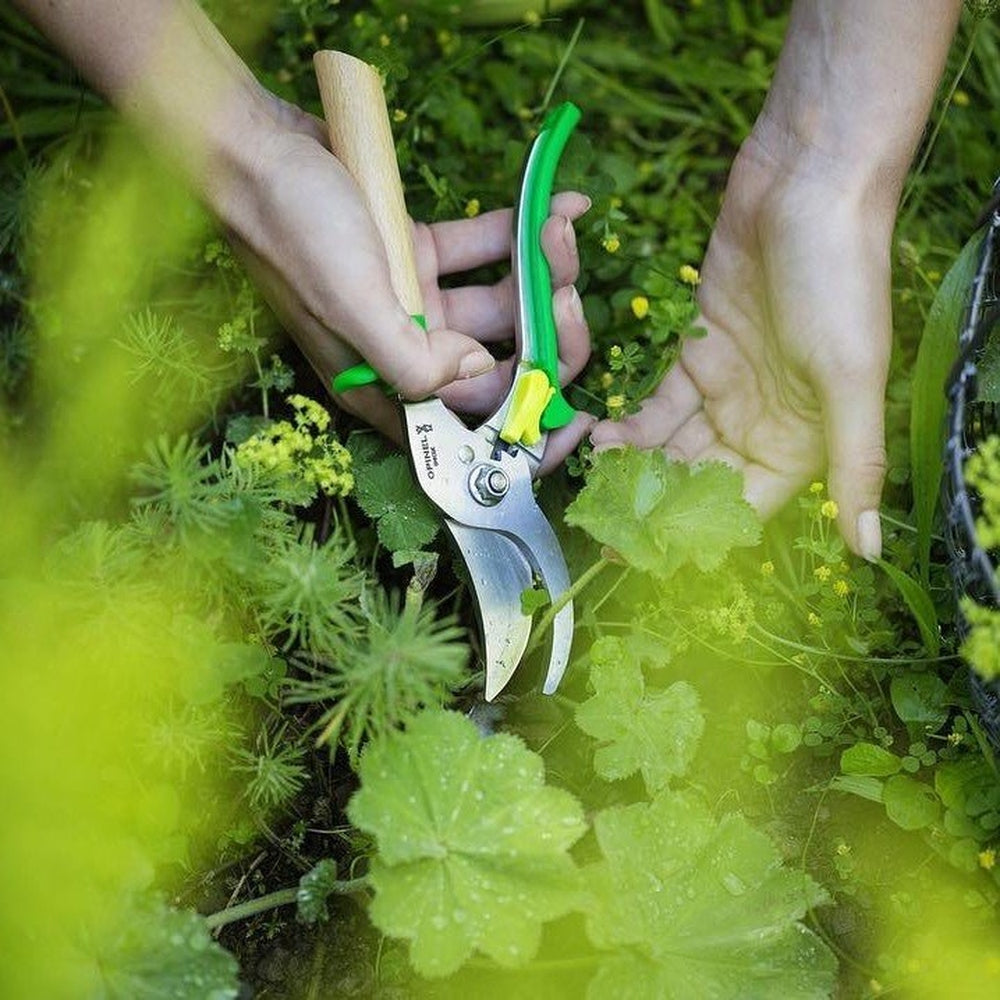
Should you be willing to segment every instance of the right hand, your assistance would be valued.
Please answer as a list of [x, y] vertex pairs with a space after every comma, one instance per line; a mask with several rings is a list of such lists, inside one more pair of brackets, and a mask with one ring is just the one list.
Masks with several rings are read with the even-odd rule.
[[767, 517], [829, 465], [829, 496], [839, 505], [838, 527], [851, 550], [868, 558], [877, 558], [881, 547], [878, 507], [885, 469], [884, 398], [891, 344], [890, 249], [896, 191], [855, 187], [816, 160], [809, 168], [789, 169], [752, 135], [734, 162], [722, 209], [706, 254], [699, 295], [700, 319], [708, 336], [684, 342], [680, 358], [639, 413], [620, 422], [602, 421], [590, 435], [597, 448], [626, 444], [663, 448], [669, 456], [690, 461], [720, 459], [743, 471], [746, 497]]

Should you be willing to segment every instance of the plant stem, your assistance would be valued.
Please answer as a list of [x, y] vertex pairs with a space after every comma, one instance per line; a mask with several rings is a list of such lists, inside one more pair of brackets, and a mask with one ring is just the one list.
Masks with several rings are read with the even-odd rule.
[[607, 566], [611, 565], [611, 560], [601, 556], [554, 602], [542, 616], [532, 631], [524, 655], [526, 656], [534, 650], [541, 638], [550, 627], [556, 616], [562, 608], [570, 602], [598, 576]]
[[[231, 907], [226, 908], [204, 917], [207, 928], [213, 930], [276, 908], [297, 902], [299, 888], [297, 886], [282, 889]], [[333, 882], [330, 893], [344, 895], [358, 892], [368, 886], [367, 875], [355, 879]]]

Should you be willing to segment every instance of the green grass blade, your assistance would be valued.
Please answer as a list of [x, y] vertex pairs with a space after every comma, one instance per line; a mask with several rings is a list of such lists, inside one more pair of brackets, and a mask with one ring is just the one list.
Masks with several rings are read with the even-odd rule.
[[943, 280], [928, 313], [915, 365], [911, 405], [910, 442], [915, 524], [918, 532], [918, 560], [922, 582], [928, 580], [933, 519], [938, 500], [943, 464], [945, 401], [944, 385], [947, 374], [955, 360], [957, 335], [965, 312], [969, 286], [975, 270], [980, 239], [976, 236], [966, 244]]
[[935, 607], [932, 600], [924, 586], [894, 565], [880, 559], [878, 563], [892, 581], [905, 601], [917, 623], [925, 648], [930, 656], [935, 657], [940, 654], [940, 635]]

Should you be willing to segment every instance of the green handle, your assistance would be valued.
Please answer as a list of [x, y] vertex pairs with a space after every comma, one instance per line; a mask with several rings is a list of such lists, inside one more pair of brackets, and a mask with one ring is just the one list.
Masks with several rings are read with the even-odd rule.
[[547, 116], [529, 153], [522, 180], [518, 211], [518, 255], [521, 295], [525, 303], [531, 329], [523, 332], [521, 359], [531, 366], [544, 371], [554, 392], [541, 417], [541, 429], [552, 430], [566, 425], [574, 418], [576, 411], [564, 398], [559, 379], [558, 338], [552, 307], [552, 285], [549, 267], [541, 246], [541, 230], [548, 216], [555, 175], [563, 151], [581, 116], [580, 108], [566, 101]]

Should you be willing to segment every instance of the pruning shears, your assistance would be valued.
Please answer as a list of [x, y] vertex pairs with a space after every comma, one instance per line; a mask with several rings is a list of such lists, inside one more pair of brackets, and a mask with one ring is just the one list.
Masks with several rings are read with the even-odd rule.
[[[539, 581], [555, 606], [570, 587], [569, 574], [557, 537], [535, 500], [531, 483], [544, 454], [548, 433], [569, 423], [576, 414], [559, 385], [557, 338], [551, 303], [551, 279], [539, 237], [548, 213], [553, 181], [560, 155], [581, 114], [568, 102], [549, 114], [529, 149], [513, 219], [512, 268], [516, 290], [516, 371], [510, 390], [495, 414], [471, 430], [436, 396], [417, 402], [401, 401], [406, 443], [418, 485], [444, 516], [445, 525], [460, 550], [470, 574], [483, 633], [486, 656], [485, 698], [491, 701], [508, 683], [525, 653], [533, 619], [522, 609], [522, 594]], [[343, 53], [323, 50], [313, 57], [333, 151], [357, 181], [387, 249], [395, 293], [414, 318], [423, 321], [422, 298], [417, 280], [411, 234], [380, 77], [370, 65]], [[568, 600], [553, 617], [550, 657], [542, 691], [554, 693], [568, 664], [574, 625], [573, 605]], [[379, 379], [368, 365], [358, 365], [336, 377], [334, 391], [342, 392]]]

